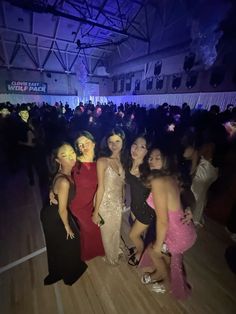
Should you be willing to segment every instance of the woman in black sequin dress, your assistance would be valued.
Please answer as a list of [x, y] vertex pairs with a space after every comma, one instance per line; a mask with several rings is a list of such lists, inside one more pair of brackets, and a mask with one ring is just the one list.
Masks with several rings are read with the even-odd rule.
[[145, 170], [148, 171], [145, 167], [144, 159], [147, 154], [148, 150], [148, 144], [146, 138], [143, 136], [138, 136], [135, 140], [131, 146], [130, 152], [131, 156], [131, 164], [129, 168], [126, 172], [126, 182], [130, 185], [131, 201], [131, 215], [133, 223], [130, 233], [130, 237], [136, 248], [136, 252], [129, 258], [129, 264], [133, 266], [137, 266], [141, 256], [144, 248], [144, 243], [142, 239], [142, 235], [148, 228], [155, 216], [155, 211], [145, 202], [150, 192], [150, 190], [144, 186], [141, 177]]

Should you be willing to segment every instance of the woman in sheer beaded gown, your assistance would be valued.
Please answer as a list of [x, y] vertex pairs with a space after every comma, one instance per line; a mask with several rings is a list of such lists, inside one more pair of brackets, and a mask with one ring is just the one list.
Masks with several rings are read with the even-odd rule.
[[95, 209], [93, 215], [93, 220], [95, 224], [100, 224], [101, 218], [104, 220], [104, 224], [100, 226], [103, 244], [105, 250], [106, 260], [110, 265], [117, 265], [119, 262], [119, 256], [122, 252], [120, 246], [120, 234], [122, 215], [124, 184], [124, 178], [125, 176], [123, 167], [121, 161], [122, 149], [124, 146], [124, 142], [125, 136], [123, 131], [119, 129], [114, 129], [106, 136], [105, 145], [106, 150], [105, 155], [108, 157], [102, 157], [97, 160], [98, 189], [96, 196]]

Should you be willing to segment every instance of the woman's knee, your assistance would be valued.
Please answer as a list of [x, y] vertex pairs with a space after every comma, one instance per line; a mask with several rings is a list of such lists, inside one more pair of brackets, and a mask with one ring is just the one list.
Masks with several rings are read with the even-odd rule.
[[136, 239], [137, 239], [137, 237], [134, 231], [131, 229], [129, 233], [129, 237], [132, 241]]
[[129, 235], [130, 239], [133, 240], [140, 240], [141, 238], [141, 233], [137, 230], [133, 228], [131, 228]]

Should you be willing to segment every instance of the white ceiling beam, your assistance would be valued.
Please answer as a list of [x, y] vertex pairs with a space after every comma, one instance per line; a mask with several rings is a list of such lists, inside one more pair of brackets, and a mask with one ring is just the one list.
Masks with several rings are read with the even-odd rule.
[[[109, 18], [115, 21], [120, 22], [120, 18], [116, 17], [113, 12], [107, 10], [106, 7], [106, 2], [109, 2], [106, 0], [99, 6], [97, 6], [91, 3], [90, 2], [89, 7], [97, 11], [97, 16], [96, 14], [95, 20], [97, 19], [100, 14], [102, 14], [104, 17]], [[71, 1], [65, 1], [69, 4], [73, 3], [73, 4], [78, 6], [78, 2], [70, 0]], [[86, 9], [86, 7], [84, 5], [83, 8], [81, 2], [80, 4], [80, 8], [82, 8]], [[122, 19], [127, 22], [127, 18], [125, 17]], [[138, 4], [140, 4], [139, 2]]]
[[[40, 39], [47, 40], [56, 41], [59, 43], [68, 44], [68, 43], [72, 45], [77, 47], [77, 44], [73, 40], [61, 39], [56, 38], [49, 36], [36, 33], [27, 32], [27, 31], [18, 30], [6, 27], [7, 28], [3, 27], [0, 26], [0, 30], [1, 32], [6, 31], [14, 33], [19, 34], [19, 32], [22, 34], [35, 36], [39, 38]], [[95, 49], [104, 50], [102, 51], [106, 50], [108, 52], [113, 52], [113, 50], [108, 49], [100, 47], [99, 47]]]
[[[56, 73], [65, 74], [65, 71], [53, 70], [45, 69], [45, 71], [53, 73]], [[40, 71], [40, 69], [30, 68], [24, 67], [24, 70], [27, 70], [36, 72]], [[11, 69], [15, 69], [22, 70], [22, 67], [15, 66], [11, 66]], [[0, 65], [0, 68], [7, 68], [7, 66], [5, 65]], [[76, 75], [76, 73], [74, 72], [69, 72], [68, 74], [72, 75]]]
[[[50, 47], [46, 47], [41, 45], [33, 44], [29, 44], [28, 42], [28, 45], [29, 47], [38, 49], [37, 48], [37, 46], [39, 50], [44, 50], [49, 51], [50, 49]], [[77, 51], [63, 50], [59, 50], [63, 53], [67, 53], [71, 55], [77, 55]], [[4, 40], [6, 44], [15, 44], [15, 41], [10, 40], [6, 40], [6, 39]], [[91, 55], [91, 57], [91, 58], [98, 59], [101, 57], [99, 56]], [[58, 49], [52, 48], [52, 51], [58, 52]], [[21, 46], [28, 46], [25, 43], [21, 43]], [[89, 58], [90, 54], [86, 54], [87, 58], [88, 56]]]

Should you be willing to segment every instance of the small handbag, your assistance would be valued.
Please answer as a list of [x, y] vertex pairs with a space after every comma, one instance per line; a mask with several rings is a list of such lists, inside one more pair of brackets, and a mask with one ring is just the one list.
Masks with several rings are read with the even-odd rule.
[[103, 224], [104, 226], [105, 221], [104, 220], [100, 214], [98, 214], [98, 215], [100, 219], [99, 223], [98, 224], [98, 225], [100, 228]]

